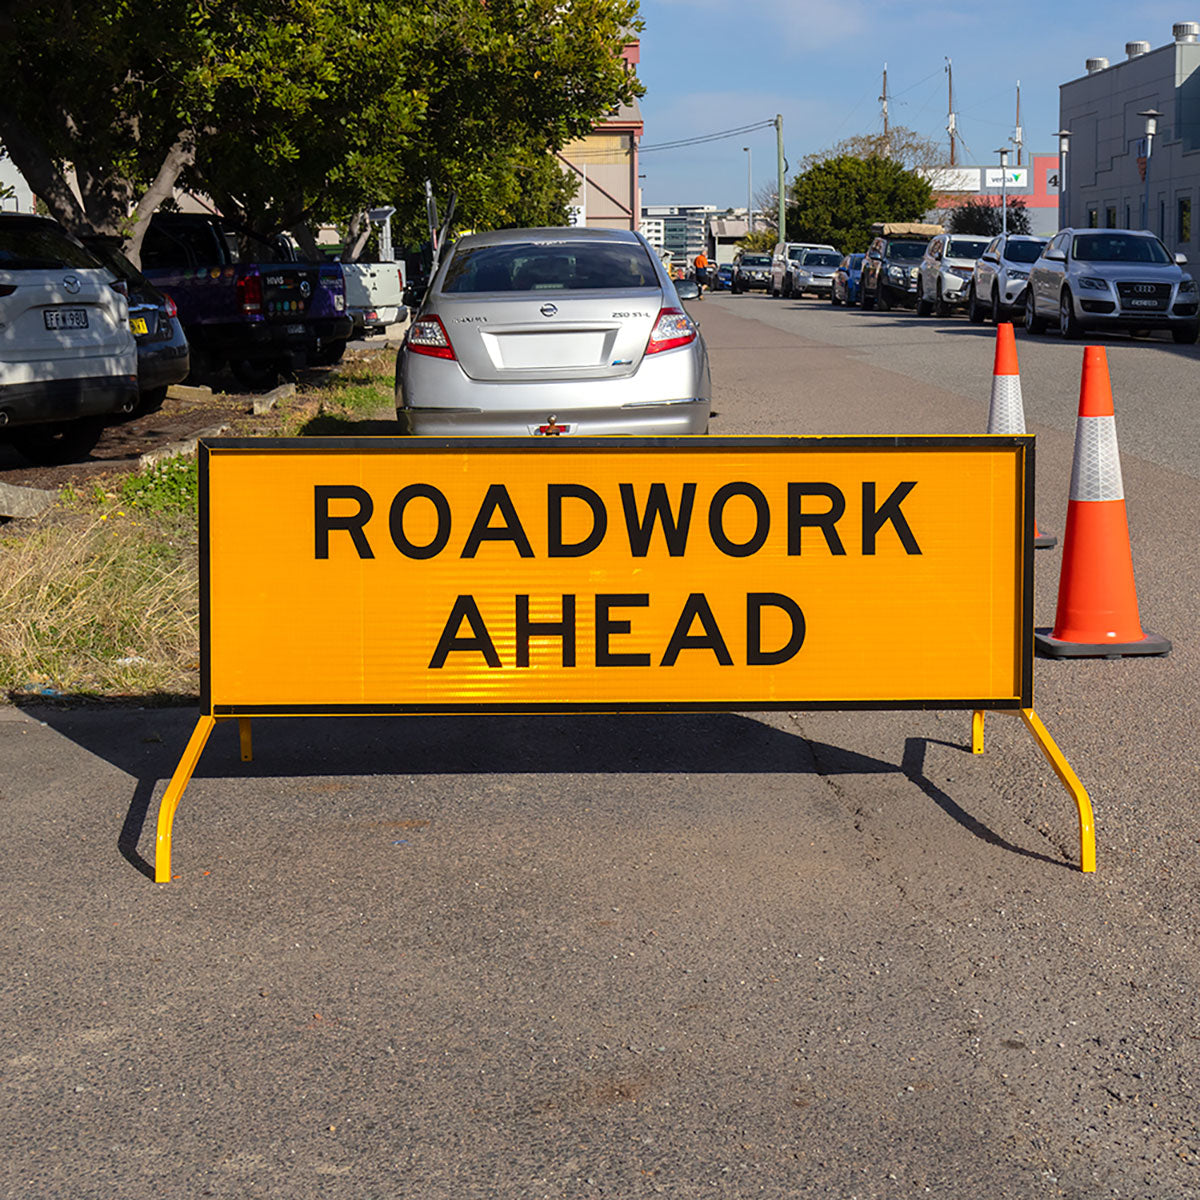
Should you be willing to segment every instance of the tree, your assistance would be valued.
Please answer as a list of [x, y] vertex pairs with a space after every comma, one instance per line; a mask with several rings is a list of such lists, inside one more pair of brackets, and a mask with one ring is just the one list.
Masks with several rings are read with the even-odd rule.
[[[1001, 206], [984, 197], [977, 197], [947, 211], [943, 222], [948, 232], [962, 234], [975, 234], [995, 236], [1002, 232], [1003, 224]], [[1007, 200], [1007, 229], [1010, 234], [1031, 234], [1031, 226], [1025, 203], [1020, 197], [1012, 197]]]
[[831, 243], [846, 252], [864, 251], [869, 243], [869, 228], [873, 222], [919, 220], [929, 205], [931, 192], [928, 181], [893, 161], [875, 155], [865, 159], [844, 155], [817, 163], [796, 177], [791, 188], [795, 203], [789, 214], [788, 239]]
[[638, 29], [635, 0], [252, 0], [108, 0], [103, 5], [56, 0], [46, 4], [6, 5], [0, 16], [0, 68], [7, 85], [0, 99], [0, 139], [47, 209], [68, 228], [121, 234], [135, 257], [149, 216], [180, 184], [208, 196], [228, 215], [262, 234], [351, 214], [378, 203], [394, 203], [402, 230], [422, 227], [424, 179], [432, 178], [440, 193], [457, 190], [464, 219], [486, 224], [498, 196], [502, 220], [532, 198], [534, 208], [566, 217], [545, 157], [641, 89], [619, 56], [630, 29]]
[[911, 171], [930, 170], [945, 163], [945, 153], [937, 143], [904, 126], [890, 128], [887, 138], [880, 132], [855, 135], [843, 139], [827, 149], [805, 156], [800, 165], [800, 173], [804, 173], [819, 163], [846, 156], [865, 159], [875, 157], [888, 159]]

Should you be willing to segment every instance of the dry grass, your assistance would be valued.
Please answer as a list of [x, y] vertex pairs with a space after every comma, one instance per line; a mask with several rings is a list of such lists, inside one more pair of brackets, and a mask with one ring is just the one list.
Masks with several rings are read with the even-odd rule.
[[11, 696], [60, 694], [111, 698], [157, 694], [195, 695], [198, 689], [197, 587], [194, 518], [183, 514], [145, 514], [110, 504], [103, 510], [70, 506], [56, 508], [43, 520], [0, 532], [0, 687]]

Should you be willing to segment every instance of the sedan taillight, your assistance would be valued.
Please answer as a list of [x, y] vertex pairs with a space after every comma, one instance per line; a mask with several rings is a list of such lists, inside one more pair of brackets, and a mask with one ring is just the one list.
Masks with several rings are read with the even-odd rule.
[[429, 315], [418, 318], [410, 327], [407, 338], [407, 347], [411, 352], [444, 359], [455, 360], [456, 356], [443, 324], [436, 315]]
[[690, 344], [697, 336], [696, 328], [689, 317], [681, 310], [673, 307], [661, 308], [651, 333], [645, 352], [648, 355]]
[[169, 294], [164, 294], [164, 306], [166, 314], [169, 318], [177, 318], [177, 307], [173, 299]]

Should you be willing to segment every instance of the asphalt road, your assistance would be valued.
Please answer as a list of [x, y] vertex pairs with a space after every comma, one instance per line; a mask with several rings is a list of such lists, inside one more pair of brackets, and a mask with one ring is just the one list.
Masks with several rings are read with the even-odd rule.
[[[1078, 873], [1075, 810], [1016, 719], [990, 716], [986, 754], [969, 753], [969, 715], [959, 712], [258, 722], [254, 764], [240, 764], [233, 727], [218, 728], [175, 820], [175, 883], [149, 883], [155, 807], [194, 720], [186, 709], [0, 710], [0, 800], [10, 841], [0, 888], [0, 1196], [303, 1198], [775, 1197], [1150, 1200], [1200, 1195], [1197, 751], [1195, 515], [1200, 511], [1195, 405], [1196, 350], [1113, 338], [1109, 345], [1143, 623], [1176, 643], [1168, 659], [1037, 663], [1035, 706], [1093, 796], [1100, 871]], [[715, 433], [978, 432], [986, 425], [993, 343], [987, 327], [721, 295], [694, 304], [713, 354]], [[1063, 530], [1081, 349], [1019, 337], [1028, 424], [1038, 436], [1038, 525]], [[1036, 622], [1053, 622], [1059, 550], [1037, 556]]]

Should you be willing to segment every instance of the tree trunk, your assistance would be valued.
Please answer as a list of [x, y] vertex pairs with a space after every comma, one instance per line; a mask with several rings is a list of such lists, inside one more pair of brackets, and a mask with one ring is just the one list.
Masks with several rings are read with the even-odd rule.
[[367, 212], [363, 211], [355, 214], [350, 223], [345, 244], [342, 255], [342, 262], [356, 262], [365, 248], [371, 234], [371, 224]]
[[134, 221], [133, 228], [124, 245], [124, 253], [140, 268], [141, 248], [150, 219], [163, 200], [170, 196], [182, 170], [193, 161], [195, 150], [194, 139], [191, 131], [184, 131], [178, 137], [165, 156], [154, 181], [140, 199], [134, 211]]
[[84, 232], [88, 230], [88, 223], [82, 206], [63, 173], [51, 157], [41, 139], [35, 134], [7, 107], [0, 105], [0, 137], [10, 158], [37, 197], [46, 204], [52, 216], [72, 232]]

